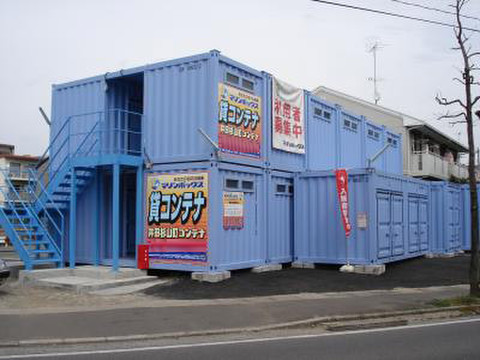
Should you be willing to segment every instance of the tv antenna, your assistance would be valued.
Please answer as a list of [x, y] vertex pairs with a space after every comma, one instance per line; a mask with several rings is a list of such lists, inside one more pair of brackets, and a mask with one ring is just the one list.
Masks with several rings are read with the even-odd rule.
[[369, 77], [368, 80], [373, 82], [374, 88], [374, 92], [373, 96], [375, 104], [378, 104], [381, 98], [381, 96], [378, 90], [378, 82], [382, 80], [377, 77], [377, 52], [382, 49], [385, 45], [381, 43], [377, 40], [373, 40], [375, 41], [370, 41], [367, 45], [367, 52], [372, 53], [373, 57], [373, 77]]

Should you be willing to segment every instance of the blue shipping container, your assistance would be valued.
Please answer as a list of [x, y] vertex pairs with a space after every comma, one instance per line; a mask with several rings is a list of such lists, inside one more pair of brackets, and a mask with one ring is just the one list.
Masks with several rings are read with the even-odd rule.
[[430, 215], [431, 213], [430, 252], [433, 254], [453, 254], [461, 251], [464, 240], [464, 200], [461, 186], [452, 183], [444, 182], [431, 182], [430, 191]]
[[298, 262], [336, 264], [344, 264], [348, 261], [353, 264], [382, 264], [426, 254], [428, 250], [429, 192], [429, 182], [361, 169], [348, 171], [349, 204], [352, 229], [351, 235], [347, 241], [340, 214], [335, 175], [333, 172], [316, 172], [299, 174], [295, 178], [295, 219], [294, 260]]
[[[265, 171], [257, 168], [217, 162], [198, 162], [200, 163], [168, 164], [155, 166], [145, 174], [147, 198], [146, 207], [146, 239], [150, 240], [150, 268], [191, 271], [205, 271], [228, 270], [254, 267], [267, 263], [267, 237], [266, 180]], [[170, 224], [179, 233], [183, 233], [189, 224], [188, 215], [185, 223], [178, 218], [170, 223], [149, 223], [152, 212], [150, 187], [148, 182], [150, 177], [159, 181], [157, 188], [161, 190], [172, 188], [185, 189], [174, 192], [185, 202], [185, 191], [189, 191], [189, 185], [182, 184], [195, 176], [203, 178], [203, 182], [208, 183], [208, 191], [202, 195], [206, 198], [203, 216], [207, 220], [202, 227], [202, 222], [198, 223], [194, 232], [206, 231], [202, 235], [205, 247], [201, 249], [202, 241], [192, 245], [195, 240], [202, 240], [191, 236], [178, 236], [184, 238], [185, 242], [171, 240], [168, 233]], [[165, 236], [153, 236], [150, 229], [160, 224], [166, 231]], [[185, 210], [176, 216], [184, 216]], [[162, 204], [162, 215], [166, 211]]]
[[307, 132], [307, 170], [315, 171], [320, 170], [330, 170], [338, 168], [345, 168], [350, 169], [371, 167], [381, 171], [399, 175], [403, 174], [402, 141], [401, 136], [369, 121], [364, 117], [355, 115], [344, 110], [340, 107], [307, 93], [307, 122], [306, 126]]

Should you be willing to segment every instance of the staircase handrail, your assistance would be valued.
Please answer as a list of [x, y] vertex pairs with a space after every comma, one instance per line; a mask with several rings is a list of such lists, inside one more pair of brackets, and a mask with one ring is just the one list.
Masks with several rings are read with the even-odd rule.
[[[36, 180], [41, 181], [43, 177], [49, 169], [47, 166], [38, 176]], [[69, 137], [67, 137], [61, 144], [59, 149], [61, 149], [65, 146], [64, 145], [68, 143], [69, 139]], [[60, 152], [58, 150], [52, 158], [50, 158], [50, 162], [52, 162]], [[59, 169], [63, 165], [66, 160], [67, 157], [65, 157], [60, 164]], [[58, 172], [58, 170], [51, 179], [49, 177], [49, 182], [53, 179]]]
[[[19, 222], [18, 226], [19, 225], [23, 226], [26, 232], [30, 234], [31, 232], [26, 226], [24, 222], [20, 219], [20, 215], [19, 215], [15, 206], [11, 206], [11, 210], [14, 212], [16, 217]], [[14, 204], [14, 201], [9, 199], [8, 194], [5, 193], [2, 186], [0, 186], [0, 191], [2, 194], [5, 202], [9, 204]], [[12, 227], [17, 234], [18, 236], [18, 233], [14, 225]]]
[[37, 168], [39, 168], [45, 159], [47, 154], [55, 143], [57, 139], [60, 135], [62, 132], [70, 122], [72, 117], [70, 115], [65, 122], [61, 127], [60, 129], [54, 137], [50, 144], [44, 152], [40, 157], [38, 161], [35, 166]]
[[[70, 159], [75, 158], [77, 155], [80, 149], [82, 148], [86, 141], [95, 131], [96, 128], [100, 121], [98, 119], [97, 121], [93, 127], [88, 132], [79, 145], [76, 150], [70, 157]], [[93, 143], [96, 144], [96, 141]]]
[[[10, 199], [10, 196], [3, 191], [2, 187], [0, 187], [0, 191], [2, 192], [4, 198], [10, 205], [11, 210], [15, 213], [16, 218], [23, 227], [29, 237], [29, 245], [33, 244], [32, 243], [32, 231], [27, 228], [26, 224], [22, 221], [15, 205], [15, 201]], [[29, 209], [25, 206], [25, 202], [20, 196], [16, 189], [8, 178], [4, 175], [4, 183], [8, 185], [8, 189], [11, 193], [15, 194], [15, 198], [18, 199], [18, 204], [20, 204], [29, 215], [30, 213]], [[19, 235], [15, 229], [14, 227], [14, 231]]]
[[[7, 177], [6, 182], [9, 186], [10, 190], [13, 190], [14, 193], [19, 200], [19, 202], [26, 212], [36, 220], [38, 225], [44, 227], [41, 225], [43, 225], [36, 212], [30, 207], [25, 205], [26, 202], [30, 204], [31, 203], [24, 200], [22, 200], [19, 194], [16, 189], [11, 182]], [[45, 228], [45, 235], [49, 237], [52, 244], [55, 249], [63, 256], [63, 255], [55, 242], [51, 237], [49, 233]], [[30, 242], [31, 244], [31, 239]]]
[[[47, 188], [61, 171], [65, 163], [69, 163], [72, 157], [78, 154], [79, 151], [87, 139], [92, 134], [92, 130], [96, 128], [99, 122], [97, 119], [94, 125], [87, 133], [82, 142], [77, 148], [73, 156], [68, 150], [64, 158], [61, 162], [58, 167], [58, 169], [43, 187], [41, 191], [41, 195], [48, 194]], [[51, 162], [56, 158], [58, 154], [60, 154], [62, 149], [67, 145], [69, 151], [70, 146], [70, 141], [71, 133], [62, 142], [59, 148], [49, 161]], [[81, 116], [102, 113], [97, 111], [98, 112], [94, 112], [78, 115], [74, 115], [70, 116], [66, 122], [62, 127], [60, 131], [54, 139], [54, 142], [57, 138], [58, 134], [66, 127], [66, 125], [71, 123], [75, 117]], [[36, 176], [36, 181], [42, 184], [42, 180], [46, 173], [50, 169], [47, 167], [40, 174]], [[48, 148], [52, 147], [53, 143]], [[69, 131], [70, 133], [70, 127], [68, 127]]]
[[[57, 225], [56, 223], [53, 219], [49, 212], [46, 208], [46, 204], [43, 204], [39, 197], [36, 194], [35, 190], [29, 182], [28, 189], [29, 189], [31, 194], [33, 194], [33, 199], [35, 203], [39, 203], [42, 207], [44, 209], [44, 213], [46, 214], [50, 221], [54, 226], [60, 236], [60, 238], [63, 234], [64, 215], [62, 213], [57, 207], [54, 207], [54, 209], [58, 214], [60, 216], [62, 227], [61, 225], [61, 230]], [[49, 193], [43, 188], [43, 184], [40, 182], [35, 182], [40, 184], [41, 190], [41, 194], [44, 192], [47, 198], [47, 202], [49, 200], [53, 202], [53, 200]], [[35, 174], [32, 169], [29, 169], [31, 175], [35, 180]]]

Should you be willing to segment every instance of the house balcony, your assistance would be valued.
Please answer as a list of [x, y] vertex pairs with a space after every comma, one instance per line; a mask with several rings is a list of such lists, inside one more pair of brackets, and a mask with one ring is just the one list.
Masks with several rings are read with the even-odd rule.
[[28, 171], [10, 171], [8, 174], [9, 179], [12, 181], [27, 181], [30, 179]]
[[468, 178], [468, 167], [465, 165], [448, 161], [438, 155], [428, 151], [416, 151], [411, 154], [410, 165], [410, 175], [414, 177], [429, 178], [444, 180], [448, 180], [453, 176], [459, 179], [464, 179]]

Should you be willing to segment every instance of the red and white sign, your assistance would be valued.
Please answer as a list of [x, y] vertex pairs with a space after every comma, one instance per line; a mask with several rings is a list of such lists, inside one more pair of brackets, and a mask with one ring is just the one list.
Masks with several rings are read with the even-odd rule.
[[339, 169], [335, 171], [336, 177], [336, 184], [341, 214], [346, 236], [348, 238], [351, 232], [351, 224], [349, 214], [348, 188], [348, 177], [347, 173], [345, 169]]
[[272, 144], [273, 148], [288, 152], [300, 154], [305, 154], [304, 108], [304, 94], [303, 90], [292, 86], [273, 77], [272, 82]]

